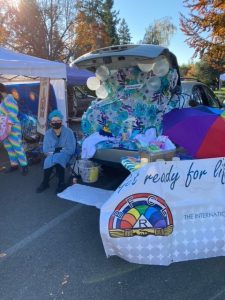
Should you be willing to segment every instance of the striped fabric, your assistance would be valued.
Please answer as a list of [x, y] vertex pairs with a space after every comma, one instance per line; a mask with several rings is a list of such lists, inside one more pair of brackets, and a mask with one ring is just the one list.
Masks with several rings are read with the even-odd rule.
[[140, 168], [141, 167], [140, 163], [140, 159], [138, 159], [134, 157], [125, 157], [121, 159], [121, 163], [128, 171], [132, 172]]
[[19, 120], [17, 116], [18, 114], [18, 106], [16, 101], [13, 97], [12, 95], [7, 95], [2, 102], [0, 106], [0, 114], [7, 115], [11, 124], [12, 124], [11, 129], [11, 131], [8, 137], [3, 142], [4, 146], [7, 151], [10, 160], [10, 164], [13, 165], [18, 165], [18, 162], [21, 166], [25, 166], [27, 165], [27, 161], [25, 153], [23, 147], [22, 142], [21, 129], [21, 125]]
[[5, 97], [0, 106], [0, 113], [4, 115], [8, 115], [8, 117], [11, 123], [13, 124], [20, 123], [18, 117], [17, 118], [18, 112], [18, 106], [16, 101], [13, 96], [9, 94]]

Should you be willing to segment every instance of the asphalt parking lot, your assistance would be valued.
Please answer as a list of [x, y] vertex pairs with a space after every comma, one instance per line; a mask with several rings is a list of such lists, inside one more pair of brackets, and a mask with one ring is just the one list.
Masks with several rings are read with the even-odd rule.
[[[0, 300], [26, 300], [69, 299], [82, 300], [143, 299], [170, 299], [174, 300], [187, 299], [225, 299], [225, 258], [221, 257], [212, 259], [199, 260], [173, 264], [167, 267], [132, 264], [117, 257], [106, 258], [99, 232], [99, 210], [94, 207], [83, 205], [58, 198], [55, 193], [56, 182], [52, 180], [50, 189], [41, 194], [35, 194], [35, 188], [40, 182], [42, 173], [41, 164], [30, 166], [29, 176], [24, 177], [17, 171], [10, 174], [0, 174]], [[102, 174], [98, 185], [108, 189], [115, 189], [126, 175], [116, 170]], [[6, 161], [6, 154], [1, 147], [1, 161]]]

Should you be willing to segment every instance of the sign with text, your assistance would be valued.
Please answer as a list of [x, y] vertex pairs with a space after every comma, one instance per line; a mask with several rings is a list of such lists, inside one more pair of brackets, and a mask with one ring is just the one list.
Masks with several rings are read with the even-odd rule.
[[40, 81], [40, 91], [39, 95], [38, 112], [38, 119], [37, 132], [38, 132], [44, 135], [46, 131], [47, 125], [48, 106], [49, 98], [49, 87], [50, 79], [48, 78], [41, 78]]
[[128, 177], [117, 189], [101, 209], [100, 222], [100, 231], [107, 256], [117, 255], [126, 260], [131, 262], [145, 264], [168, 265], [174, 262], [220, 256], [225, 256], [225, 158], [207, 159], [150, 163], [131, 173]]

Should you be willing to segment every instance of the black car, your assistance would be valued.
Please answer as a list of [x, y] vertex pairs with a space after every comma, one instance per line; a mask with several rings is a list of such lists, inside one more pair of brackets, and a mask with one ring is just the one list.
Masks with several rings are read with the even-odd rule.
[[82, 87], [81, 86], [79, 87], [70, 87], [67, 89], [68, 103], [68, 114], [70, 118], [77, 117], [82, 117], [83, 114], [87, 109], [90, 105], [92, 101], [96, 99], [95, 97], [88, 94], [86, 90]]
[[184, 103], [183, 107], [187, 107], [194, 106], [203, 105], [216, 108], [222, 108], [222, 106], [219, 100], [212, 90], [206, 85], [203, 83], [195, 79], [187, 78], [181, 78], [181, 82], [182, 94], [190, 97], [186, 97], [184, 98], [188, 100]]

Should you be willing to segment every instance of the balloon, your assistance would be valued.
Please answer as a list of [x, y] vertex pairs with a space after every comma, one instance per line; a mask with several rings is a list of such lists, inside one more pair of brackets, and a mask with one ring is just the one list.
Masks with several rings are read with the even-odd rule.
[[151, 75], [143, 72], [139, 72], [139, 75], [138, 73], [137, 79], [138, 83], [144, 84], [147, 83], [147, 82], [151, 76], [149, 76]]
[[169, 63], [167, 59], [166, 58], [162, 58], [162, 59], [156, 61], [153, 66], [153, 72], [156, 76], [160, 76], [160, 77], [164, 76], [168, 73], [169, 69]]
[[149, 64], [144, 64], [138, 63], [138, 66], [141, 71], [146, 72], [150, 72], [152, 70], [153, 64], [147, 63]]
[[155, 91], [159, 90], [159, 89], [161, 85], [161, 81], [159, 77], [155, 76], [153, 77], [152, 77], [148, 80], [146, 84], [148, 89], [151, 91]]
[[101, 99], [104, 99], [108, 96], [108, 92], [105, 86], [104, 85], [100, 85], [100, 86], [96, 91], [96, 96]]
[[89, 77], [87, 80], [87, 87], [91, 90], [97, 90], [100, 86], [100, 82], [99, 78], [95, 77]]
[[109, 69], [105, 66], [101, 66], [96, 69], [96, 73], [95, 73], [97, 77], [103, 81], [107, 79], [108, 78], [110, 74]]

